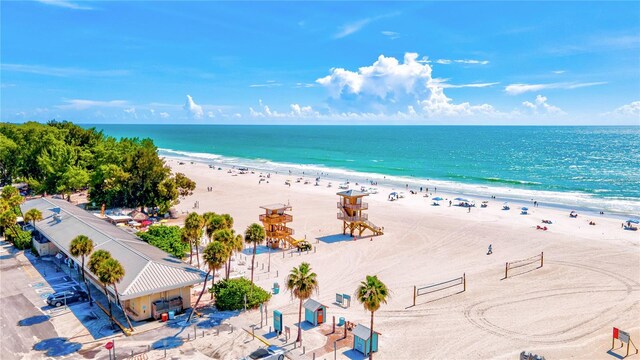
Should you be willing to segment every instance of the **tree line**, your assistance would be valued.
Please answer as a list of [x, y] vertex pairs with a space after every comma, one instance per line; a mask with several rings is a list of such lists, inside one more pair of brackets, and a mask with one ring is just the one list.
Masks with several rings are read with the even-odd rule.
[[24, 182], [28, 184], [31, 191], [36, 194], [61, 194], [68, 195], [79, 190], [88, 189], [89, 200], [98, 206], [104, 204], [108, 207], [158, 207], [161, 212], [165, 212], [176, 203], [179, 197], [189, 195], [195, 188], [195, 183], [182, 173], [172, 174], [170, 169], [157, 154], [157, 148], [151, 139], [128, 138], [116, 139], [106, 135], [94, 128], [85, 129], [70, 122], [51, 121], [46, 124], [31, 122], [20, 124], [0, 123], [0, 184], [6, 185], [18, 182]]

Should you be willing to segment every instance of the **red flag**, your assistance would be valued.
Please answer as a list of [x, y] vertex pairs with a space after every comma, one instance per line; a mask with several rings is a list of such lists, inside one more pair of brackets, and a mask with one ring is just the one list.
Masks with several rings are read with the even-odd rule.
[[614, 339], [618, 339], [619, 333], [619, 329], [614, 327], [613, 330], [613, 337]]

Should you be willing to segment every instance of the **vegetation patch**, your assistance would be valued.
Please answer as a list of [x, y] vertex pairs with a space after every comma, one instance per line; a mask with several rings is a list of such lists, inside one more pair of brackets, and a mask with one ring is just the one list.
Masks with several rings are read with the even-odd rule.
[[182, 230], [179, 226], [173, 226], [155, 225], [150, 227], [146, 232], [138, 232], [137, 235], [142, 239], [152, 245], [180, 259], [184, 258], [189, 250], [189, 244], [181, 240]]
[[248, 280], [244, 278], [235, 278], [237, 279], [223, 280], [215, 284], [212, 289], [216, 300], [216, 307], [220, 310], [239, 310], [244, 309], [245, 303], [245, 294], [246, 296], [246, 303], [247, 309], [257, 308], [262, 303], [269, 301], [271, 297], [271, 293], [252, 283]]

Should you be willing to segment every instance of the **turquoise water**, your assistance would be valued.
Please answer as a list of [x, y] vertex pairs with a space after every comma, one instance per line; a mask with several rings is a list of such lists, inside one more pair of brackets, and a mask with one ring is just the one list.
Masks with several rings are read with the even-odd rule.
[[106, 134], [118, 137], [150, 137], [155, 141], [162, 155], [185, 157], [197, 160], [250, 166], [271, 171], [288, 171], [313, 173], [328, 173], [337, 178], [384, 178], [394, 182], [436, 186], [466, 193], [506, 193], [517, 199], [539, 198], [553, 203], [628, 213], [640, 213], [640, 127], [486, 127], [464, 126], [232, 126], [210, 125], [98, 125]]

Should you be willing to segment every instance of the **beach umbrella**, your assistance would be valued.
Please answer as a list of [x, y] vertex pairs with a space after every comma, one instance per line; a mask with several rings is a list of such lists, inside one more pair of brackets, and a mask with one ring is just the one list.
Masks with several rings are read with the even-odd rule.
[[626, 223], [629, 223], [640, 224], [640, 220], [634, 219], [630, 219], [626, 221], [628, 222]]
[[526, 207], [522, 207], [521, 210], [525, 210], [525, 211], [529, 209]]
[[470, 200], [463, 198], [455, 198], [454, 200], [458, 201], [467, 202]]
[[440, 197], [436, 197], [431, 200], [437, 201], [441, 201], [444, 199]]

